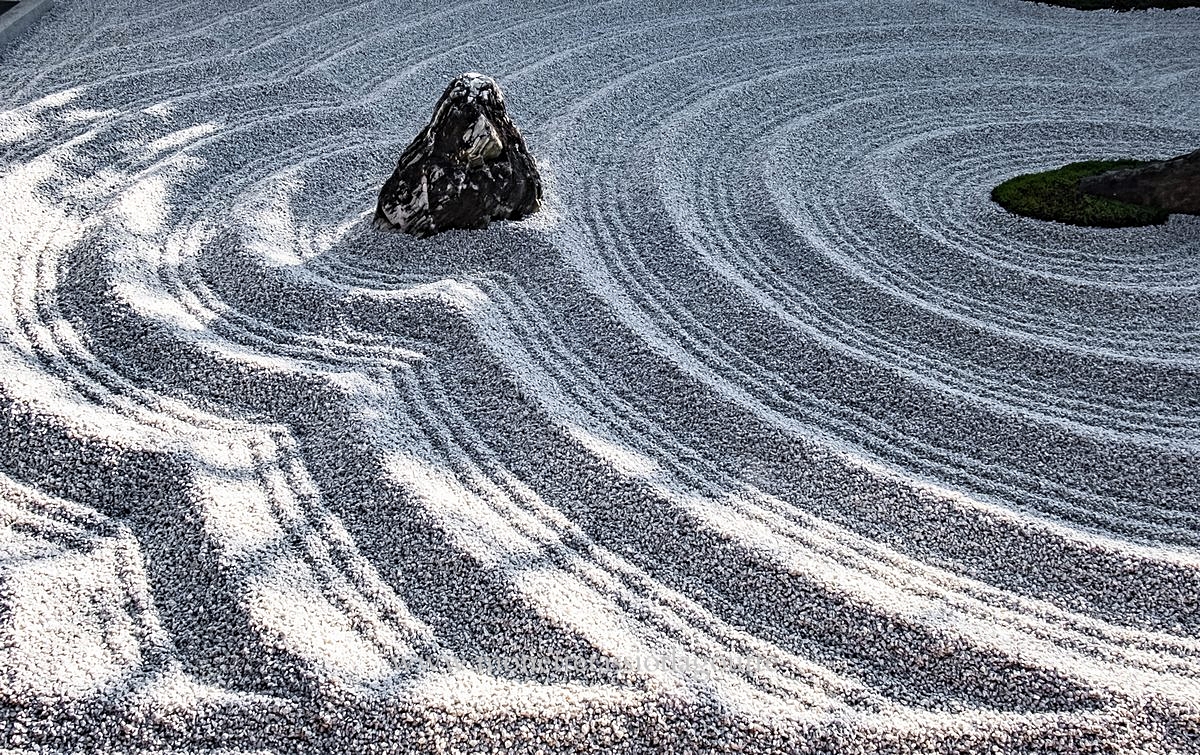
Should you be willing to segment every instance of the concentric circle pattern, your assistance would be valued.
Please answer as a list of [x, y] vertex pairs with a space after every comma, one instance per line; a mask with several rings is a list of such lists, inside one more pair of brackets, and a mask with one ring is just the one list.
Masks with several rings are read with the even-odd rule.
[[[1200, 736], [1200, 218], [1181, 216], [1154, 228], [1090, 230], [1010, 216], [988, 198], [1005, 178], [1078, 160], [1169, 157], [1200, 146], [1200, 11], [1086, 14], [1014, 0], [747, 2], [412, 2], [60, 0], [34, 30], [0, 55], [0, 664], [0, 744], [98, 751], [512, 751], [1198, 752]], [[546, 178], [547, 207], [529, 220], [419, 241], [369, 225], [377, 190], [450, 77], [474, 69], [496, 76]]]

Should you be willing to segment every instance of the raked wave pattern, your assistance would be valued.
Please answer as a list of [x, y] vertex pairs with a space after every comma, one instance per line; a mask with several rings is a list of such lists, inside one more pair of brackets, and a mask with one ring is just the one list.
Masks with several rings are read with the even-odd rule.
[[[1200, 752], [1200, 217], [1145, 229], [1084, 229], [1012, 217], [988, 200], [1004, 178], [1081, 159], [1170, 157], [1200, 146], [1200, 11], [1088, 14], [1013, 0], [743, 2], [416, 2], [59, 0], [34, 30], [0, 56], [0, 745], [74, 750], [303, 751]], [[546, 209], [525, 221], [421, 241], [370, 226], [376, 192], [448, 79], [470, 69], [496, 76], [546, 178]]]

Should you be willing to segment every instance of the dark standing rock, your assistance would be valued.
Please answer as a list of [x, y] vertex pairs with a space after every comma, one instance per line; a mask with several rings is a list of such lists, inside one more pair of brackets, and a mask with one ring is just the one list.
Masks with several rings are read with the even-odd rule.
[[465, 73], [451, 82], [437, 103], [431, 120], [403, 153], [394, 172], [381, 189], [375, 220], [423, 238], [453, 228], [475, 229], [487, 227], [492, 220], [522, 218], [539, 210], [542, 193], [540, 176], [521, 134], [508, 116], [501, 90], [493, 79], [480, 73]]
[[1157, 207], [1173, 213], [1200, 214], [1200, 150], [1182, 156], [1130, 169], [1113, 171], [1080, 179], [1079, 189], [1086, 193], [1133, 204]]

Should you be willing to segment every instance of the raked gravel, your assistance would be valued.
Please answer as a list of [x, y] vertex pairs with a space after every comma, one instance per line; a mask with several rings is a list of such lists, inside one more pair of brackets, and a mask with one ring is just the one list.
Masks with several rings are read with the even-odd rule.
[[[987, 199], [1004, 178], [1084, 158], [1173, 156], [1200, 145], [1200, 12], [1083, 13], [1014, 0], [747, 2], [179, 2], [58, 0], [37, 26], [0, 56], [0, 747], [49, 751], [320, 752], [446, 751], [1200, 752], [1200, 218], [1179, 216], [1153, 229], [1088, 230], [1012, 217]], [[449, 78], [474, 69], [497, 77], [546, 179], [546, 209], [526, 221], [421, 241], [370, 227], [376, 192]]]

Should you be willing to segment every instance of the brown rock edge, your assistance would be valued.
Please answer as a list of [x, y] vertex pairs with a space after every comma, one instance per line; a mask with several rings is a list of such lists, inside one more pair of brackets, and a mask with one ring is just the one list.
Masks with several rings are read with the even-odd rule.
[[1079, 188], [1084, 193], [1138, 205], [1158, 207], [1171, 213], [1200, 214], [1200, 149], [1185, 155], [1136, 168], [1113, 171], [1081, 179]]

